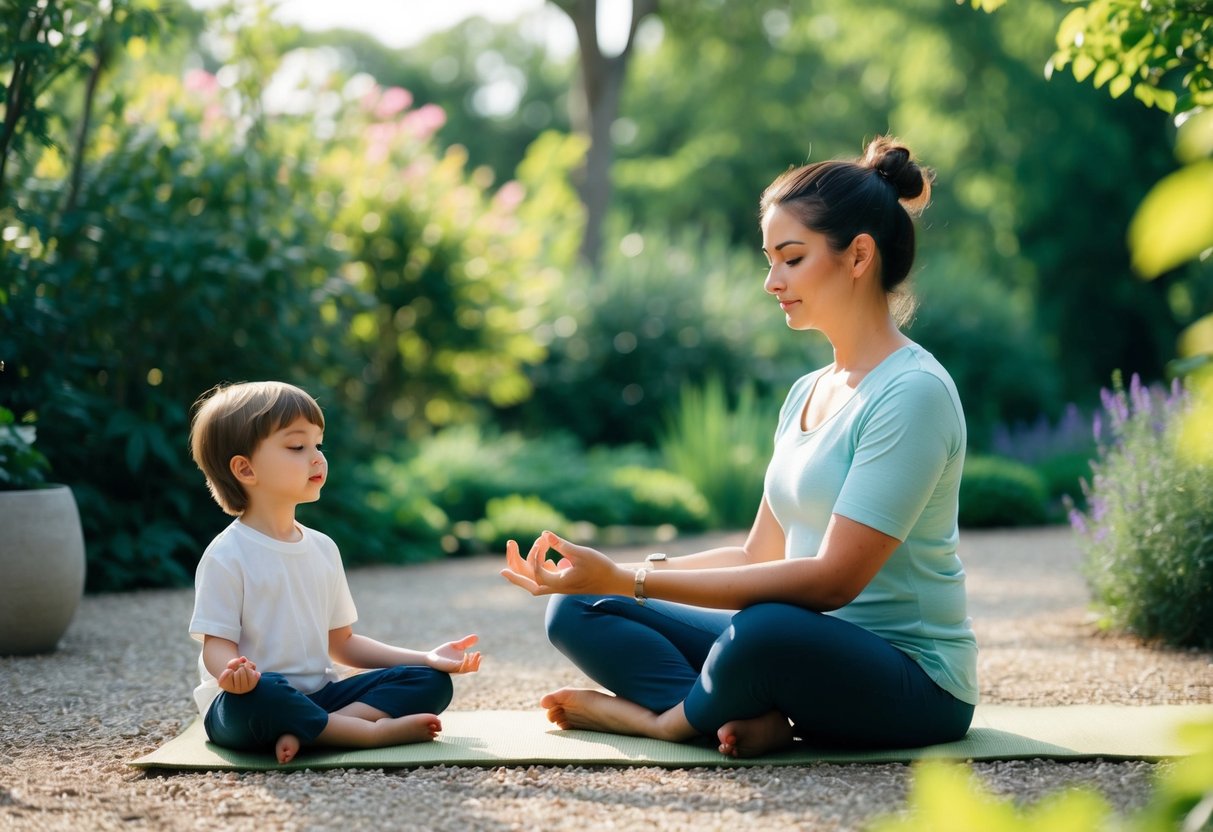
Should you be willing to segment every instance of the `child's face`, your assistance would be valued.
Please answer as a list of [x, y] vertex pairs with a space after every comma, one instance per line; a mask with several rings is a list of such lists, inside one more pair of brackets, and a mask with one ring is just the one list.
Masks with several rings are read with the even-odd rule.
[[321, 448], [323, 430], [301, 416], [291, 423], [281, 428], [262, 441], [250, 458], [255, 480], [251, 487], [251, 496], [255, 496], [259, 502], [266, 498], [296, 503], [305, 503], [317, 501], [327, 476], [327, 462]]

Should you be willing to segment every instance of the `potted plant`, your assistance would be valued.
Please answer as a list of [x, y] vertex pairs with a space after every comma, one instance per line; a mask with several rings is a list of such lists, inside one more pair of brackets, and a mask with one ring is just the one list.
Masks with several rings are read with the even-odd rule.
[[17, 425], [13, 412], [0, 406], [0, 588], [0, 655], [25, 655], [53, 651], [73, 618], [83, 593], [85, 569], [83, 533], [74, 496], [69, 486], [46, 483], [50, 463], [34, 446], [36, 435], [34, 425]]

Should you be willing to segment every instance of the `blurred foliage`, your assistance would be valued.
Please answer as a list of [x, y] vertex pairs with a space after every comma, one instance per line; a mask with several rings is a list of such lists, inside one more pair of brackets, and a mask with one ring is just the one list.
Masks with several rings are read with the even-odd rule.
[[448, 117], [435, 139], [444, 146], [459, 144], [465, 148], [471, 165], [490, 167], [497, 183], [511, 179], [537, 135], [547, 131], [569, 134], [570, 124], [568, 99], [573, 59], [552, 61], [541, 42], [528, 35], [525, 23], [495, 24], [474, 16], [403, 51], [387, 47], [370, 35], [347, 30], [320, 32], [294, 32], [290, 45], [335, 50], [343, 70], [349, 74], [368, 73], [381, 86], [406, 88], [420, 101], [439, 105]]
[[[664, 526], [683, 531], [698, 531], [708, 524], [708, 507], [703, 495], [685, 478], [660, 468], [654, 453], [639, 446], [585, 451], [572, 435], [551, 432], [541, 438], [532, 438], [464, 424], [412, 443], [393, 457], [381, 457], [374, 466], [379, 485], [369, 496], [372, 504], [416, 528], [420, 522], [448, 553], [487, 550], [511, 537], [527, 545], [545, 528], [556, 530], [556, 520], [575, 537], [590, 541], [611, 526]], [[534, 518], [535, 526], [521, 526], [525, 517]]]
[[[1074, 6], [1056, 30], [1056, 51], [1046, 67], [1046, 76], [1068, 65], [1077, 81], [1091, 80], [1096, 88], [1105, 86], [1113, 99], [1130, 90], [1144, 104], [1175, 115], [1177, 155], [1183, 166], [1154, 185], [1133, 215], [1128, 236], [1134, 270], [1150, 281], [1167, 273], [1174, 281], [1169, 290], [1171, 305], [1179, 322], [1188, 324], [1179, 341], [1180, 358], [1168, 366], [1169, 374], [1179, 376], [1195, 373], [1190, 382], [1197, 397], [1181, 439], [1190, 454], [1213, 461], [1213, 391], [1213, 292], [1208, 263], [1213, 247], [1213, 113], [1212, 16], [1208, 7], [1198, 2], [1135, 2], [1131, 0], [1074, 0]], [[1002, 6], [1001, 0], [973, 0], [973, 6], [992, 11]], [[1202, 264], [1174, 272], [1197, 257]]]
[[1061, 13], [1056, 4], [1040, 0], [1012, 3], [995, 15], [976, 14], [952, 4], [921, 0], [892, 4], [869, 0], [793, 0], [763, 14], [737, 15], [727, 28], [686, 30], [669, 21], [661, 46], [639, 56], [625, 97], [623, 134], [616, 171], [620, 209], [640, 225], [701, 225], [757, 249], [756, 197], [775, 174], [792, 164], [860, 153], [864, 138], [885, 130], [901, 136], [938, 174], [933, 203], [920, 226], [924, 265], [946, 253], [960, 264], [952, 276], [961, 282], [969, 272], [992, 277], [1009, 294], [1024, 297], [1034, 333], [1061, 374], [1061, 401], [1094, 402], [1099, 385], [1117, 367], [1159, 377], [1182, 319], [1168, 304], [1168, 288], [1108, 278], [1130, 272], [1122, 232], [1136, 203], [1170, 164], [1158, 139], [1166, 128], [1162, 114], [1144, 117], [1135, 102], [1113, 101], [1073, 82], [1041, 75]]
[[[226, 520], [209, 502], [185, 450], [189, 403], [216, 382], [285, 377], [316, 393], [328, 415], [333, 474], [325, 498], [301, 516], [336, 536], [351, 562], [408, 560], [467, 548], [490, 500], [528, 493], [567, 516], [609, 526], [657, 520], [663, 503], [687, 526], [699, 522], [684, 479], [709, 501], [709, 524], [747, 525], [756, 506], [776, 408], [792, 379], [830, 359], [825, 340], [788, 331], [763, 289], [754, 204], [761, 189], [788, 164], [858, 152], [868, 134], [897, 131], [940, 173], [935, 204], [922, 227], [921, 310], [912, 332], [955, 372], [978, 451], [997, 425], [1059, 415], [1062, 401], [1086, 401], [1114, 366], [1157, 377], [1182, 326], [1189, 344], [1202, 345], [1209, 290], [1195, 265], [1148, 283], [1111, 279], [1130, 269], [1120, 235], [1135, 204], [1174, 165], [1159, 140], [1168, 127], [1125, 96], [1119, 102], [1065, 77], [1040, 77], [1061, 14], [1047, 0], [1021, 0], [990, 16], [927, 0], [891, 5], [869, 0], [765, 0], [758, 4], [682, 5], [643, 26], [614, 135], [618, 194], [603, 268], [593, 273], [574, 265], [587, 218], [574, 190], [587, 142], [567, 131], [574, 60], [548, 56], [526, 28], [473, 20], [403, 52], [347, 32], [311, 34], [274, 22], [266, 4], [227, 2], [205, 16], [180, 2], [12, 2], [0, 12], [0, 140], [0, 400], [23, 424], [35, 419], [54, 478], [75, 488], [87, 534], [91, 589], [186, 583], [202, 545]], [[455, 474], [426, 467], [431, 433], [498, 423], [461, 454]], [[1179, 134], [1181, 161], [1207, 162], [1210, 149], [1196, 114]], [[495, 467], [497, 445], [518, 434], [516, 455], [536, 464]], [[658, 470], [657, 439], [679, 482], [655, 472], [628, 482], [627, 466]], [[679, 399], [719, 378], [711, 403]], [[686, 415], [697, 409], [719, 444]]]
[[485, 508], [485, 517], [475, 524], [477, 540], [489, 551], [504, 552], [507, 541], [515, 540], [524, 551], [543, 530], [550, 530], [563, 537], [577, 538], [580, 532], [571, 521], [547, 503], [535, 496], [515, 495], [491, 499]]
[[665, 413], [685, 385], [701, 384], [713, 376], [731, 380], [732, 385], [751, 384], [765, 394], [777, 389], [779, 397], [803, 365], [807, 348], [817, 361], [826, 355], [824, 338], [805, 339], [781, 325], [776, 304], [762, 291], [763, 263], [758, 252], [739, 252], [717, 238], [705, 238], [693, 233], [669, 234], [656, 232], [624, 234], [606, 256], [597, 276], [573, 271], [563, 293], [552, 301], [550, 319], [542, 326], [550, 358], [530, 371], [537, 395], [505, 417], [510, 423], [571, 432], [587, 443], [651, 443], [663, 424]]
[[[13, 155], [14, 206], [3, 210], [4, 280], [0, 288], [0, 399], [24, 420], [36, 417], [56, 478], [73, 486], [80, 505], [88, 549], [91, 590], [186, 583], [205, 541], [226, 521], [208, 499], [186, 451], [189, 404], [215, 382], [286, 377], [314, 393], [328, 412], [333, 471], [325, 501], [302, 511], [303, 520], [324, 526], [344, 546], [351, 561], [399, 559], [404, 534], [358, 496], [365, 483], [355, 462], [388, 438], [475, 413], [475, 408], [512, 403], [530, 392], [520, 366], [543, 355], [520, 315], [542, 305], [551, 277], [531, 268], [542, 234], [528, 234], [514, 216], [520, 194], [487, 194], [485, 178], [466, 171], [461, 154], [436, 152], [431, 137], [442, 113], [409, 105], [404, 93], [330, 73], [283, 83], [291, 64], [278, 53], [275, 29], [256, 7], [226, 7], [207, 47], [226, 58], [218, 73], [160, 74], [152, 44], [132, 39], [121, 71], [102, 73], [95, 103], [102, 116], [76, 156], [61, 142], [27, 158]], [[312, 97], [306, 110], [293, 109], [300, 93]], [[80, 165], [79, 192], [69, 171]], [[421, 325], [403, 327], [411, 310]], [[421, 361], [427, 370], [401, 377]], [[145, 59], [149, 72], [129, 71]]]
[[46, 482], [49, 466], [48, 459], [34, 446], [36, 439], [36, 427], [31, 424], [17, 424], [13, 412], [0, 406], [0, 491], [23, 490], [40, 487]]
[[1213, 16], [1205, 5], [1189, 0], [1164, 0], [1156, 3], [1137, 0], [1092, 0], [1081, 2], [1065, 16], [1056, 33], [1056, 49], [1048, 70], [1069, 68], [1079, 82], [1090, 78], [1096, 88], [1106, 86], [1113, 99], [1132, 89], [1134, 96], [1146, 104], [1175, 114], [1213, 105]]
[[1148, 388], [1134, 375], [1127, 390], [1117, 381], [1103, 396], [1104, 406], [1095, 430], [1100, 449], [1086, 493], [1087, 509], [1070, 514], [1094, 594], [1112, 625], [1177, 646], [1213, 648], [1213, 463], [1184, 454], [1177, 437], [1189, 408], [1189, 399], [1177, 382], [1169, 391]]
[[1157, 769], [1149, 804], [1128, 817], [1117, 817], [1105, 797], [1091, 788], [1070, 788], [1027, 806], [1017, 806], [1013, 798], [994, 795], [968, 767], [943, 761], [928, 761], [915, 764], [906, 812], [878, 817], [865, 827], [870, 832], [1018, 832], [1023, 829], [1038, 832], [1169, 832], [1176, 830], [1191, 832], [1208, 828], [1213, 811], [1213, 722], [1184, 725], [1182, 735], [1193, 752]]
[[984, 455], [971, 455], [966, 458], [959, 493], [959, 526], [970, 528], [1033, 526], [1040, 525], [1048, 519], [1047, 509], [1048, 493], [1047, 484], [1039, 473], [1028, 465], [1006, 458]]
[[676, 407], [670, 411], [658, 445], [669, 468], [689, 480], [708, 499], [713, 525], [729, 528], [748, 528], [753, 522], [763, 495], [765, 473], [773, 444], [777, 406], [772, 402], [762, 402], [749, 386], [732, 401], [722, 382], [713, 375], [700, 387], [687, 385], [681, 390]]
[[1026, 829], [1035, 832], [1095, 832], [1108, 829], [1111, 810], [1104, 798], [1093, 790], [1071, 789], [1045, 798], [1035, 805], [1019, 809], [1010, 798], [999, 798], [988, 790], [968, 767], [940, 760], [916, 763], [906, 812], [901, 816], [888, 816], [876, 819], [866, 828], [873, 832], [969, 832], [976, 829], [985, 832], [1019, 832]]
[[995, 279], [970, 271], [953, 257], [935, 256], [925, 265], [913, 284], [920, 304], [906, 333], [931, 352], [946, 368], [954, 380], [965, 411], [970, 446], [988, 449], [995, 427], [1001, 423], [1028, 422], [1057, 408], [1062, 379], [1032, 321], [1032, 309], [1023, 292], [1011, 293]]

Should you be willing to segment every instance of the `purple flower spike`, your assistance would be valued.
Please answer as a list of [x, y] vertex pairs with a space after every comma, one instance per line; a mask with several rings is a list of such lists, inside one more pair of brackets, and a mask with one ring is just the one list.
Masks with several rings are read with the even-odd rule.
[[1136, 372], [1130, 378], [1129, 394], [1132, 404], [1133, 412], [1138, 414], [1148, 412], [1152, 409], [1149, 392], [1142, 384], [1140, 377]]
[[1080, 534], [1086, 534], [1088, 530], [1085, 520], [1085, 516], [1081, 512], [1076, 509], [1072, 509], [1069, 513], [1069, 522], [1074, 531]]

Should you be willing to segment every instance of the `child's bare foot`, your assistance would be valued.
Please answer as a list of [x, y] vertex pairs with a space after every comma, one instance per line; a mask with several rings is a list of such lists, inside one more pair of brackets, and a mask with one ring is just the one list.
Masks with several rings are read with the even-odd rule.
[[720, 753], [739, 758], [746, 757], [755, 757], [790, 746], [794, 739], [792, 727], [786, 718], [777, 711], [772, 711], [767, 714], [756, 718], [730, 721], [718, 730], [719, 748]]
[[414, 714], [395, 718], [378, 719], [374, 724], [384, 740], [383, 745], [404, 744], [432, 741], [437, 737], [442, 728], [439, 718], [433, 714]]
[[285, 764], [291, 761], [296, 756], [300, 749], [300, 742], [296, 736], [292, 734], [284, 734], [278, 738], [275, 747], [275, 751], [277, 759], [280, 764]]

